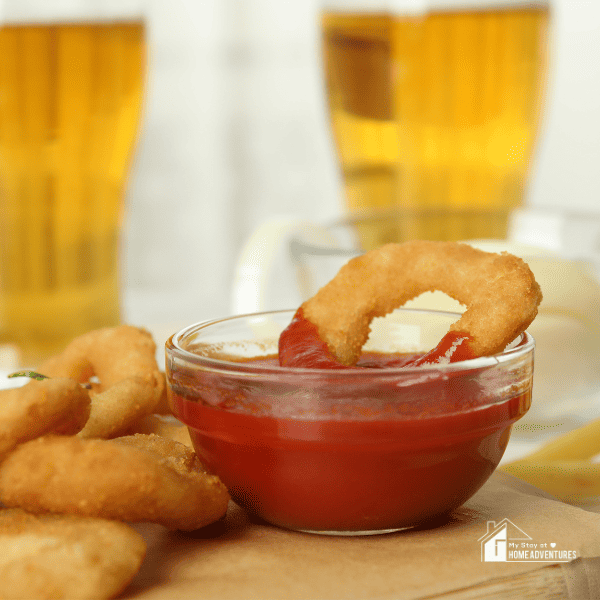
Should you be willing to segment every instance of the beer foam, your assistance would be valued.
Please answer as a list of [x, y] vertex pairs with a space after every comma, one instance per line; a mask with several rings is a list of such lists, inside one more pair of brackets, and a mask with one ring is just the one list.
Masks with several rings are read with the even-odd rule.
[[488, 10], [494, 9], [499, 10], [522, 7], [533, 8], [549, 7], [549, 0], [323, 0], [321, 4], [323, 10], [338, 12], [356, 12], [360, 13], [377, 12], [401, 15], [417, 15], [432, 12], [445, 12], [461, 10], [483, 9]]
[[86, 0], [0, 0], [0, 23], [36, 23], [59, 22], [63, 23], [93, 21], [104, 21], [141, 19], [143, 15], [143, 2], [139, 0], [97, 0], [93, 2]]

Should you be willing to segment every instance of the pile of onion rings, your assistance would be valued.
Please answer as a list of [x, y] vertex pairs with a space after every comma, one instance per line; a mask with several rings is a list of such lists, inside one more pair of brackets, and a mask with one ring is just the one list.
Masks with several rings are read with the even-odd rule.
[[529, 326], [535, 317], [542, 298], [541, 290], [524, 260], [507, 253], [498, 254], [481, 251], [466, 244], [452, 242], [413, 241], [400, 244], [387, 244], [348, 261], [334, 278], [298, 309], [292, 322], [281, 335], [279, 341], [279, 361], [282, 366], [301, 367], [343, 368], [355, 365], [370, 332], [372, 318], [383, 316], [425, 292], [439, 290], [467, 307], [461, 318], [453, 325], [437, 347], [408, 366], [451, 362], [499, 353]]
[[[38, 366], [39, 373], [30, 371], [13, 374], [34, 378], [22, 387], [0, 391], [0, 541], [7, 557], [0, 564], [0, 596], [5, 597], [47, 598], [51, 597], [111, 598], [125, 587], [140, 567], [146, 549], [144, 540], [123, 521], [156, 523], [172, 529], [189, 531], [203, 527], [225, 516], [231, 496], [218, 477], [210, 473], [192, 449], [187, 428], [166, 413], [165, 378], [156, 361], [156, 346], [149, 332], [141, 328], [125, 325], [88, 332], [72, 341], [64, 351]], [[61, 556], [59, 563], [47, 549], [49, 543]], [[19, 544], [27, 546], [27, 554], [19, 550]]]

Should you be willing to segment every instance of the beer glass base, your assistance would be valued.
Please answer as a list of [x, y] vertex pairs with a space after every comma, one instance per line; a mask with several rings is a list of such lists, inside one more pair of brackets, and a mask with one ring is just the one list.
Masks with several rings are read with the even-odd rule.
[[361, 248], [366, 251], [387, 243], [401, 243], [409, 240], [422, 239], [442, 241], [458, 241], [470, 239], [505, 239], [507, 235], [511, 210], [469, 210], [438, 208], [425, 209], [408, 207], [377, 210], [357, 210], [344, 220], [343, 224], [354, 229]]
[[0, 345], [4, 345], [13, 356], [10, 360], [22, 366], [34, 366], [51, 355], [61, 351], [75, 337], [93, 329], [118, 325], [121, 321], [117, 278], [116, 273], [106, 278], [86, 285], [61, 288], [50, 292], [33, 291], [9, 294], [5, 292], [0, 296], [0, 307], [2, 316], [0, 322]]

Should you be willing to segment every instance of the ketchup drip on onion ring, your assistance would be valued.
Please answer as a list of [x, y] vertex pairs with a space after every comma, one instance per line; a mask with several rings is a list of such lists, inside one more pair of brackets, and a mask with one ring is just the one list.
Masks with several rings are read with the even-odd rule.
[[473, 351], [469, 343], [472, 339], [466, 334], [450, 331], [442, 339], [436, 347], [425, 354], [414, 359], [404, 365], [406, 367], [411, 367], [423, 365], [427, 365], [453, 363], [476, 358], [476, 354]]
[[348, 367], [337, 361], [327, 347], [326, 343], [320, 338], [316, 326], [304, 317], [301, 306], [296, 312], [290, 324], [281, 334], [279, 340], [279, 360], [280, 366], [305, 368], [340, 369]]
[[289, 329], [282, 334], [279, 344], [280, 365], [293, 367], [334, 368], [352, 367], [357, 364], [370, 332], [372, 318], [384, 316], [425, 292], [439, 290], [465, 306], [465, 310], [436, 348], [406, 365], [441, 364], [497, 354], [526, 329], [536, 316], [542, 293], [530, 269], [522, 259], [507, 253], [488, 253], [465, 244], [452, 242], [411, 241], [401, 244], [386, 244], [348, 261], [331, 280], [300, 306]]
[[[287, 367], [327, 369], [362, 368], [366, 367], [344, 365], [337, 360], [329, 350], [326, 344], [319, 336], [316, 326], [304, 317], [301, 306], [296, 312], [290, 324], [281, 334], [279, 340], [279, 365]], [[422, 365], [451, 363], [471, 359], [477, 357], [468, 344], [471, 338], [466, 334], [451, 331], [446, 334], [435, 348], [426, 353], [408, 361], [401, 367], [413, 367]]]

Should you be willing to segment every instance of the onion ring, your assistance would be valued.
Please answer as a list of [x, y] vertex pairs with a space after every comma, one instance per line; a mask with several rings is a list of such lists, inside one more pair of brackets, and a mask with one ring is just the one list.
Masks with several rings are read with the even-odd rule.
[[137, 434], [110, 440], [47, 436], [19, 445], [0, 465], [0, 500], [5, 506], [21, 508], [32, 513], [56, 513], [98, 517], [135, 522], [157, 522], [171, 529], [194, 530], [220, 519], [227, 510], [229, 494], [217, 476], [211, 474], [192, 450], [182, 444], [153, 435]]
[[0, 559], [0, 595], [4, 600], [19, 599], [76, 598], [80, 600], [99, 600], [113, 598], [123, 590], [138, 571], [146, 553], [146, 544], [143, 538], [131, 527], [123, 523], [101, 519], [85, 518], [63, 515], [33, 515], [19, 509], [3, 509], [0, 513], [0, 545], [2, 552]]
[[182, 424], [174, 417], [168, 415], [158, 414], [152, 414], [143, 417], [133, 425], [127, 433], [127, 435], [132, 435], [136, 433], [147, 434], [154, 434], [183, 444], [191, 448], [193, 445], [189, 433], [188, 427]]
[[156, 346], [150, 333], [144, 329], [128, 325], [95, 330], [76, 338], [59, 354], [49, 359], [38, 368], [40, 372], [50, 377], [67, 377], [83, 383], [95, 377], [100, 381], [93, 384], [91, 393], [92, 401], [90, 419], [79, 435], [86, 438], [109, 438], [124, 434], [131, 425], [140, 418], [154, 412], [163, 395], [165, 382], [156, 361]]
[[90, 414], [90, 400], [89, 393], [73, 380], [64, 378], [33, 380], [19, 388], [14, 388], [0, 391], [0, 458], [19, 444], [45, 434], [71, 435], [80, 431], [86, 423]]
[[[440, 290], [467, 307], [463, 315], [450, 329], [438, 347], [410, 365], [454, 361], [499, 353], [530, 325], [535, 317], [543, 295], [530, 269], [523, 260], [507, 253], [492, 254], [457, 242], [413, 241], [400, 244], [387, 244], [351, 260], [341, 268], [337, 275], [299, 308], [292, 322], [279, 338], [279, 361], [282, 366], [304, 367], [308, 366], [341, 368], [355, 365], [370, 332], [372, 318], [383, 316], [424, 292]], [[301, 343], [312, 337], [313, 346], [307, 354]]]

